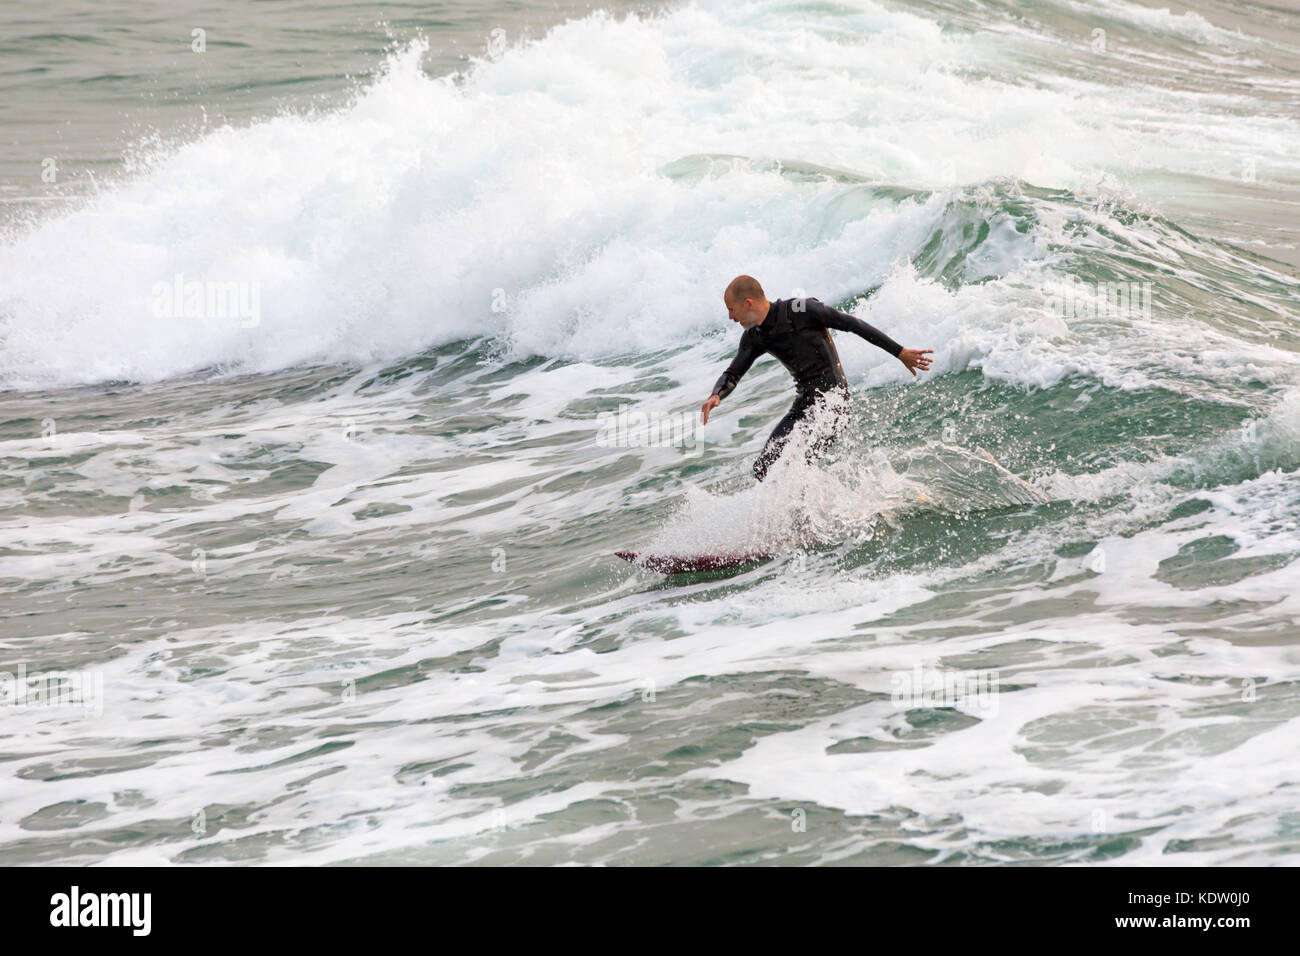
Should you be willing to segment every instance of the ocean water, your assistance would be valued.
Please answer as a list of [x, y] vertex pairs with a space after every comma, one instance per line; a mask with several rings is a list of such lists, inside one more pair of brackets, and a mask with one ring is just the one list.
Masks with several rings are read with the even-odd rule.
[[[1035, 0], [694, 0], [669, 4], [469, 3], [97, 3], [68, 1], [0, 9], [0, 862], [8, 864], [1291, 864], [1300, 863], [1300, 324], [1300, 15], [1286, 2]], [[787, 455], [760, 486], [748, 467], [793, 396], [785, 370], [762, 358], [700, 431], [692, 422], [739, 338], [720, 297], [734, 274], [756, 275], [772, 298], [814, 294], [935, 358], [916, 380], [886, 353], [839, 333], [854, 423], [826, 460]], [[617, 549], [770, 552], [735, 572], [666, 577], [617, 560]]]

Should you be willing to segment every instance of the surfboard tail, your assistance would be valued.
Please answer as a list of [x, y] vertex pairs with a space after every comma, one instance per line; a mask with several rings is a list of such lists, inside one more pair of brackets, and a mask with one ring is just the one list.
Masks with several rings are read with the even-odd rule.
[[727, 570], [770, 558], [770, 554], [758, 552], [681, 555], [658, 554], [628, 551], [617, 551], [615, 555], [639, 567], [660, 573], [669, 574]]

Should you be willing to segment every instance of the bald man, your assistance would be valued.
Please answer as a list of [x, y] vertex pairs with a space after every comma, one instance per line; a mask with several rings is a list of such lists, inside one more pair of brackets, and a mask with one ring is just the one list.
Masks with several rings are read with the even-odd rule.
[[709, 413], [731, 392], [755, 360], [764, 353], [772, 353], [795, 378], [796, 396], [794, 404], [774, 429], [752, 469], [756, 479], [762, 481], [784, 447], [795, 425], [821, 407], [829, 417], [829, 431], [815, 439], [808, 451], [810, 456], [821, 453], [832, 442], [848, 419], [848, 388], [829, 329], [852, 332], [898, 358], [915, 377], [918, 370], [928, 370], [932, 360], [925, 356], [934, 350], [906, 349], [867, 322], [827, 306], [814, 297], [768, 301], [759, 283], [752, 277], [743, 274], [733, 279], [723, 294], [730, 319], [744, 328], [736, 356], [718, 380], [711, 394], [702, 407], [702, 423], [707, 424]]

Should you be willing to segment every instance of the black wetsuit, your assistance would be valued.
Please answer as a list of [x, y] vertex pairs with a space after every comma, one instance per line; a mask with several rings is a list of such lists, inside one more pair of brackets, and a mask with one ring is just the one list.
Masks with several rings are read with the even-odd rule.
[[833, 403], [834, 416], [831, 433], [814, 442], [809, 454], [820, 453], [834, 438], [847, 419], [848, 388], [829, 329], [853, 332], [897, 357], [903, 348], [883, 332], [855, 317], [829, 307], [816, 298], [773, 300], [764, 321], [742, 333], [737, 355], [716, 383], [713, 392], [724, 400], [757, 358], [766, 352], [776, 357], [794, 377], [797, 395], [794, 404], [773, 431], [753, 467], [755, 477], [762, 481], [771, 465], [779, 456], [795, 424], [811, 412], [827, 392], [837, 391], [845, 401]]

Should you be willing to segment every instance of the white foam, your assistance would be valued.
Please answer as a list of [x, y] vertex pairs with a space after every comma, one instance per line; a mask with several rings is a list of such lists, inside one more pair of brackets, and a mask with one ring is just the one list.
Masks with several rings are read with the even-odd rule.
[[[280, 115], [240, 129], [225, 128], [143, 158], [130, 178], [0, 245], [0, 381], [18, 386], [167, 378], [202, 369], [274, 370], [310, 361], [366, 363], [485, 334], [514, 353], [597, 359], [672, 346], [697, 338], [727, 276], [759, 272], [774, 285], [859, 291], [912, 251], [940, 210], [929, 204], [880, 210], [824, 231], [817, 210], [844, 191], [831, 183], [796, 183], [771, 170], [741, 169], [693, 181], [668, 179], [661, 170], [685, 156], [737, 153], [852, 170], [866, 179], [930, 188], [1013, 176], [1041, 185], [1084, 186], [1099, 168], [1190, 168], [1247, 150], [1267, 164], [1297, 153], [1295, 124], [1267, 129], [1190, 96], [1165, 118], [1148, 116], [1173, 94], [1153, 88], [1129, 111], [1109, 90], [1077, 84], [1059, 90], [960, 77], [984, 55], [979, 39], [943, 33], [931, 20], [869, 4], [815, 30], [782, 6], [686, 5], [655, 17], [591, 15], [477, 64], [463, 82], [422, 74], [420, 41], [391, 54], [380, 77], [346, 108], [325, 114]], [[154, 316], [154, 287], [179, 275], [187, 281], [242, 281], [260, 289], [260, 323], [250, 328], [233, 319]], [[1035, 252], [1006, 223], [994, 223], [995, 234], [968, 264], [989, 273], [1005, 271]]]

